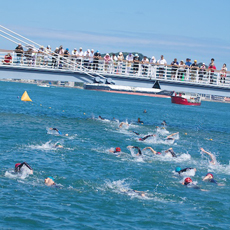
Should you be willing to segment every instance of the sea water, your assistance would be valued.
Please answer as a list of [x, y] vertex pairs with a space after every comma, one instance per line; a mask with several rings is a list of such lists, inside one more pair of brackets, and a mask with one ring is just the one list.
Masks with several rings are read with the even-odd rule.
[[[230, 179], [229, 151], [230, 104], [207, 102], [202, 102], [201, 106], [196, 107], [171, 104], [170, 99], [108, 93], [56, 87], [44, 88], [28, 84], [5, 82], [0, 82], [0, 128], [0, 155], [1, 159], [0, 180], [1, 191], [0, 196], [0, 229], [165, 229], [229, 229], [230, 223], [229, 213], [230, 201], [230, 195], [229, 191]], [[14, 164], [26, 161], [34, 170], [33, 175], [14, 174]], [[149, 150], [143, 151], [143, 156], [136, 155], [137, 150], [127, 148], [127, 146], [150, 147], [163, 154], [154, 156]], [[174, 173], [175, 166], [197, 168], [196, 173], [191, 172], [187, 175], [179, 176]], [[181, 183], [186, 176], [190, 176], [199, 187], [204, 190], [188, 188]], [[208, 172], [213, 173], [216, 180], [223, 186], [201, 181]], [[217, 165], [210, 164], [210, 157], [200, 152], [201, 147], [214, 154], [217, 160]], [[59, 188], [49, 187], [44, 184], [44, 178], [52, 176]], [[19, 99], [26, 89], [33, 102], [23, 102]], [[163, 152], [171, 146], [178, 157], [173, 158]], [[165, 140], [166, 136], [176, 132], [180, 132], [172, 142]], [[139, 138], [149, 134], [156, 134], [142, 143]], [[108, 150], [120, 147], [121, 153], [113, 154]], [[50, 127], [54, 127], [61, 131], [62, 135], [51, 131]], [[119, 122], [125, 122], [130, 125], [119, 128]], [[54, 148], [58, 141], [64, 148]], [[146, 195], [143, 196], [133, 190], [143, 191]], [[167, 126], [161, 126], [163, 120], [167, 121]], [[136, 123], [139, 117], [144, 124]], [[105, 119], [100, 121], [99, 116]], [[136, 135], [133, 130], [141, 135]], [[142, 113], [146, 109], [148, 113]]]

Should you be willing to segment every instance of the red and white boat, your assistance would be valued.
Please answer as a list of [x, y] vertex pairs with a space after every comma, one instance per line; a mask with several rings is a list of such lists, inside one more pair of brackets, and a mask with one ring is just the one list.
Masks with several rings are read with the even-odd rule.
[[177, 92], [173, 92], [172, 96], [171, 97], [171, 101], [172, 103], [185, 105], [200, 106], [201, 104], [201, 99], [197, 94], [191, 93]]

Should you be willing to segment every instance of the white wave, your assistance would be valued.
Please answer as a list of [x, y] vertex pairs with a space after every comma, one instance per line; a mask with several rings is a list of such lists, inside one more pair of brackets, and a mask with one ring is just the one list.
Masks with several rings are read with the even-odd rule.
[[120, 194], [124, 194], [131, 197], [131, 198], [146, 199], [152, 199], [149, 195], [148, 197], [148, 193], [140, 191], [138, 191], [131, 189], [129, 184], [125, 182], [125, 179], [121, 180], [115, 181], [106, 180], [105, 183], [105, 187], [108, 188], [114, 192]]
[[158, 134], [163, 136], [169, 134], [169, 133], [168, 129], [167, 131], [166, 128], [162, 127], [162, 128], [159, 127], [158, 126], [156, 130]]
[[20, 171], [19, 173], [15, 173], [15, 171], [13, 170], [9, 170], [5, 172], [5, 177], [11, 178], [14, 179], [23, 179], [27, 178], [30, 174], [30, 169], [29, 169], [26, 167], [22, 166]]

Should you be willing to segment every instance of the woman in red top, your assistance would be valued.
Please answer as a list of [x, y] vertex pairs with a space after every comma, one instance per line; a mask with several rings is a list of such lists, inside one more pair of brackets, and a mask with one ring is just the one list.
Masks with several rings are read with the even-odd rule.
[[5, 64], [10, 65], [12, 62], [12, 57], [10, 53], [6, 54], [8, 55], [5, 55], [3, 62], [2, 60], [3, 64]]

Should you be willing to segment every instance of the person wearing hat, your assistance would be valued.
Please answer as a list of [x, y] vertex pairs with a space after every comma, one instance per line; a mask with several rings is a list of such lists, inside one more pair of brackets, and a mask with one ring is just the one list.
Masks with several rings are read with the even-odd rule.
[[198, 63], [197, 65], [197, 60], [194, 60], [194, 63], [191, 65], [190, 70], [191, 76], [191, 80], [194, 81], [196, 80], [197, 72], [197, 71], [199, 68]]
[[133, 64], [134, 62], [133, 67], [133, 72], [134, 74], [138, 74], [139, 68], [139, 64], [140, 60], [139, 59], [139, 55], [137, 54], [135, 54], [133, 58]]
[[42, 46], [38, 49], [37, 56], [37, 61], [36, 65], [41, 66], [43, 64], [44, 56], [44, 47]]
[[196, 172], [196, 168], [187, 168], [181, 169], [180, 167], [176, 167], [175, 169], [175, 173], [176, 172], [180, 175], [184, 173], [189, 172], [192, 170], [195, 172]]
[[94, 62], [93, 67], [93, 68], [96, 72], [98, 69], [99, 65], [99, 61], [101, 57], [101, 55], [98, 49], [94, 54], [94, 59], [93, 64]]
[[119, 52], [119, 54], [117, 58], [118, 58], [118, 63], [117, 74], [122, 73], [122, 70], [124, 57], [122, 52]]
[[26, 168], [30, 170], [29, 173], [29, 174], [33, 174], [33, 170], [31, 166], [25, 162], [21, 163], [16, 163], [15, 166], [15, 173], [23, 173], [23, 170]]
[[130, 73], [131, 69], [131, 65], [133, 61], [133, 55], [134, 54], [130, 53], [126, 56], [126, 61], [127, 71], [126, 71], [128, 75]]
[[206, 73], [206, 67], [205, 63], [203, 63], [199, 70], [198, 75], [199, 73], [199, 81], [202, 81], [204, 76]]
[[149, 59], [148, 60], [147, 56], [144, 56], [142, 60], [143, 75], [147, 75], [148, 73]]
[[54, 182], [54, 178], [50, 176], [48, 177], [43, 181], [45, 181], [45, 185], [50, 186], [56, 186], [56, 183]]
[[116, 147], [114, 151], [114, 149], [110, 149], [109, 152], [114, 153], [116, 154], [121, 152], [121, 148], [120, 147]]
[[21, 44], [20, 42], [16, 48], [15, 47], [15, 52], [17, 55], [17, 63], [21, 63], [20, 62], [22, 63], [23, 51], [24, 53], [22, 45]]
[[56, 68], [57, 66], [58, 60], [57, 62], [58, 58], [58, 55], [59, 49], [57, 46], [55, 50], [52, 54], [52, 61], [51, 68]]
[[161, 155], [161, 152], [159, 152], [155, 151], [152, 147], [145, 147], [143, 150], [143, 151], [147, 149], [151, 150], [151, 152], [155, 155]]
[[93, 67], [94, 53], [94, 49], [91, 49], [89, 55], [89, 69], [92, 69]]
[[111, 61], [111, 59], [109, 53], [105, 53], [107, 54], [104, 56], [104, 61], [105, 71], [107, 71], [110, 63]]

